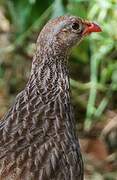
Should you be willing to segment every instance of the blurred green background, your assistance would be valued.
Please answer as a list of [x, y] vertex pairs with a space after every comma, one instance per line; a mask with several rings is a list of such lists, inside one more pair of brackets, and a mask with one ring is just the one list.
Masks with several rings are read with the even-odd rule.
[[[42, 0], [0, 0], [0, 118], [5, 113], [17, 94], [19, 92], [24, 88], [29, 76], [33, 54], [35, 49], [35, 43], [38, 35], [44, 24], [51, 18], [66, 14], [70, 14], [82, 17], [99, 23], [103, 31], [102, 33], [95, 33], [88, 37], [77, 47], [73, 48], [70, 58], [69, 65], [70, 71], [73, 106], [74, 105], [76, 119], [78, 124], [78, 128], [82, 135], [87, 134], [87, 129], [90, 133], [95, 131], [95, 127], [102, 130], [107, 122], [109, 113], [116, 115], [117, 111], [117, 35], [117, 0]], [[98, 174], [91, 179], [102, 179], [114, 179], [115, 176]]]

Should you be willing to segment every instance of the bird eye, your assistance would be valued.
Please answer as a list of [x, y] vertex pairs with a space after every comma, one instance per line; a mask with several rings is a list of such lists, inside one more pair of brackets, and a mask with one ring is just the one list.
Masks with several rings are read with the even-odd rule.
[[73, 30], [78, 30], [80, 26], [78, 23], [73, 23], [72, 26]]

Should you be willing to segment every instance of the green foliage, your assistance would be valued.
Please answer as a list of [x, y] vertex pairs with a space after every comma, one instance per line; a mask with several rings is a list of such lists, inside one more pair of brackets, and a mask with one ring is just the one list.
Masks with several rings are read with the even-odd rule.
[[50, 6], [52, 2], [52, 0], [49, 1], [43, 0], [43, 2], [36, 0], [9, 0], [8, 2], [7, 0], [5, 4], [8, 10], [8, 14], [10, 18], [12, 23], [13, 23], [15, 30], [16, 33], [20, 34], [26, 31], [39, 16]]

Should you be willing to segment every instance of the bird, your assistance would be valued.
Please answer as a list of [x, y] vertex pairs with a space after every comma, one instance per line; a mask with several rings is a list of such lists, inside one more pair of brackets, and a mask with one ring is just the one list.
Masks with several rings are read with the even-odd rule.
[[0, 122], [0, 180], [83, 180], [84, 174], [84, 167], [79, 142], [75, 128], [75, 124], [74, 113], [71, 101], [71, 95], [69, 75], [68, 60], [72, 47], [79, 43], [83, 38], [93, 32], [100, 32], [101, 30], [100, 26], [93, 22], [88, 21], [76, 16], [68, 15], [64, 15], [48, 21], [39, 34], [37, 40], [35, 53], [32, 62], [31, 72], [27, 83], [25, 87], [16, 97], [13, 104], [9, 109]]

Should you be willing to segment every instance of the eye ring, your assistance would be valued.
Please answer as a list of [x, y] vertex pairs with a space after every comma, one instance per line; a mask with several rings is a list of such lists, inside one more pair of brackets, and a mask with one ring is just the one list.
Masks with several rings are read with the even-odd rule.
[[72, 25], [72, 29], [74, 30], [78, 30], [80, 27], [80, 25], [76, 22], [75, 21]]

